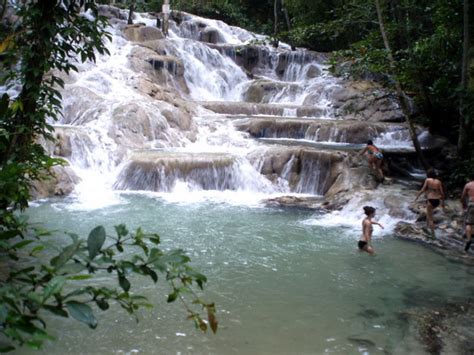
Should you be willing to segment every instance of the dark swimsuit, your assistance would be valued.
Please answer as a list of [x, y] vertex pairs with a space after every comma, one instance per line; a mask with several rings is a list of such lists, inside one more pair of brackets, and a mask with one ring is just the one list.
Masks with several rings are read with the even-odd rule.
[[365, 241], [359, 240], [358, 243], [358, 248], [362, 250], [363, 250], [368, 243]]
[[440, 204], [440, 199], [428, 199], [428, 201], [431, 205], [434, 208], [438, 207]]

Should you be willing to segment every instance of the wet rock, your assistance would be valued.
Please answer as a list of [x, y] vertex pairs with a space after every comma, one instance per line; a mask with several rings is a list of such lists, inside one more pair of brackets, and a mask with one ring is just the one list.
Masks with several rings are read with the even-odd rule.
[[431, 354], [472, 354], [474, 350], [474, 343], [471, 339], [472, 337], [471, 330], [474, 325], [474, 308], [472, 300], [467, 301], [452, 302], [429, 309], [423, 307], [406, 312], [407, 320], [412, 324], [417, 332], [419, 340], [423, 343], [426, 351]]
[[261, 118], [253, 117], [253, 118], [236, 122], [235, 126], [240, 130], [248, 132], [252, 136], [258, 138], [287, 138], [313, 140], [313, 141], [350, 143], [355, 144], [367, 141], [368, 138], [390, 131], [404, 128], [399, 125], [382, 123], [373, 123], [354, 121], [342, 121], [318, 119], [301, 119], [277, 117], [267, 117]]
[[183, 93], [188, 93], [189, 90], [184, 79], [184, 65], [177, 57], [159, 55], [154, 51], [146, 47], [138, 46], [133, 49], [129, 55], [130, 66], [132, 70], [146, 74], [147, 79], [161, 86], [171, 88]]
[[278, 207], [293, 208], [315, 210], [319, 211], [322, 213], [328, 211], [321, 206], [322, 198], [318, 197], [308, 197], [286, 196], [279, 196], [281, 197], [272, 198], [264, 200], [265, 205], [269, 207]]
[[135, 42], [144, 42], [162, 39], [165, 38], [161, 30], [155, 27], [147, 26], [140, 24], [136, 24], [134, 25], [127, 25], [123, 30], [124, 35], [127, 40]]
[[57, 196], [65, 196], [69, 194], [73, 191], [75, 186], [80, 180], [79, 178], [69, 166], [54, 166], [51, 170], [51, 175], [40, 181], [37, 180], [32, 182], [30, 186], [30, 197], [32, 200]]
[[224, 41], [221, 37], [220, 32], [216, 29], [209, 26], [207, 26], [201, 31], [200, 36], [200, 41], [210, 43], [215, 43], [213, 44], [219, 43]]
[[[65, 124], [80, 125], [84, 125], [100, 118], [100, 117], [108, 108], [100, 96], [85, 87], [74, 86], [72, 87], [68, 87], [62, 91], [62, 97], [69, 97], [70, 99], [63, 101], [62, 110], [62, 116], [61, 123]], [[103, 90], [108, 90], [105, 86]]]
[[336, 115], [341, 118], [348, 119], [394, 122], [403, 122], [403, 115], [400, 109], [394, 94], [374, 83], [369, 81], [345, 81], [340, 86], [332, 90], [330, 97], [333, 102], [333, 106], [336, 110]]
[[120, 9], [116, 7], [108, 5], [99, 5], [98, 8], [99, 15], [103, 16], [109, 19], [112, 19], [127, 20], [128, 16], [128, 12]]
[[247, 102], [264, 103], [270, 102], [273, 97], [284, 89], [286, 93], [291, 95], [291, 90], [295, 93], [299, 90], [299, 86], [295, 84], [291, 84], [280, 82], [278, 82], [262, 79], [255, 81], [249, 85], [247, 89], [243, 94], [243, 100]]
[[120, 190], [133, 190], [162, 191], [169, 192], [175, 185], [176, 181], [186, 182], [196, 187], [206, 190], [217, 190], [236, 189], [238, 185], [238, 181], [233, 178], [233, 165], [236, 158], [230, 154], [218, 153], [198, 153], [194, 154], [170, 152], [154, 150], [146, 150], [136, 152], [132, 155], [131, 159], [121, 171], [113, 187]]
[[113, 123], [109, 129], [109, 136], [116, 141], [119, 145], [134, 149], [146, 148], [146, 143], [156, 140], [167, 139], [165, 134], [169, 131], [169, 126], [165, 117], [159, 112], [151, 112], [136, 104], [129, 104], [117, 107], [113, 113]]
[[259, 167], [261, 173], [271, 180], [274, 175], [286, 180], [292, 192], [307, 193], [319, 195], [324, 195], [333, 184], [342, 169], [342, 162], [344, 158], [344, 154], [339, 152], [333, 152], [314, 150], [299, 146], [293, 147], [273, 147], [262, 150], [257, 150], [249, 154], [248, 158], [254, 165]]

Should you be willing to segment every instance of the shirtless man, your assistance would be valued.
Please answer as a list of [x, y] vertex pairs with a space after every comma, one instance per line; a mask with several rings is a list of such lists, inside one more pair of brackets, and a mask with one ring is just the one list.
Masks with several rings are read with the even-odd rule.
[[433, 213], [434, 209], [441, 205], [444, 209], [444, 202], [445, 196], [443, 188], [441, 181], [437, 177], [437, 173], [433, 170], [429, 170], [427, 173], [427, 177], [422, 188], [418, 193], [415, 199], [415, 203], [420, 195], [425, 192], [427, 199], [426, 209], [427, 221], [428, 227], [430, 228], [432, 237], [435, 238], [435, 228], [433, 220]]
[[472, 242], [472, 231], [474, 223], [474, 172], [471, 172], [470, 181], [464, 187], [461, 197], [461, 202], [463, 210], [465, 210], [465, 231], [467, 238], [464, 250], [467, 254]]

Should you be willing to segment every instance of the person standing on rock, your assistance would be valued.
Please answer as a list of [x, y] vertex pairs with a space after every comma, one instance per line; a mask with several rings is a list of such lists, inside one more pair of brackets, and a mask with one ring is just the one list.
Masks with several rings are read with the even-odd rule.
[[364, 251], [370, 254], [374, 254], [374, 250], [371, 244], [372, 235], [373, 231], [373, 225], [379, 225], [383, 229], [384, 227], [379, 223], [373, 220], [376, 211], [374, 207], [368, 206], [364, 206], [363, 209], [366, 216], [362, 222], [362, 235], [358, 243], [358, 247], [359, 251]]
[[431, 235], [434, 239], [435, 235], [435, 227], [433, 219], [433, 213], [436, 208], [440, 205], [444, 208], [444, 204], [445, 196], [443, 186], [436, 173], [432, 168], [427, 173], [427, 177], [424, 182], [422, 189], [418, 193], [415, 199], [415, 203], [421, 194], [425, 192], [427, 198], [426, 211], [427, 224], [431, 231]]
[[467, 254], [472, 242], [472, 230], [474, 223], [474, 172], [471, 172], [470, 180], [464, 187], [461, 197], [461, 202], [463, 210], [465, 210], [465, 233], [467, 238], [464, 250]]
[[382, 168], [383, 159], [383, 155], [380, 149], [374, 145], [373, 141], [372, 140], [368, 140], [367, 142], [367, 146], [358, 154], [360, 155], [364, 155], [362, 154], [367, 153], [368, 161], [371, 168], [376, 171], [380, 180], [383, 181], [384, 179], [384, 174]]

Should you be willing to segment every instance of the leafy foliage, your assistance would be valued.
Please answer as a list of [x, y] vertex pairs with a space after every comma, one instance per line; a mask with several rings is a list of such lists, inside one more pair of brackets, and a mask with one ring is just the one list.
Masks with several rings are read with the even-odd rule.
[[[164, 252], [160, 249], [160, 235], [144, 233], [140, 228], [131, 234], [124, 225], [117, 225], [115, 229], [116, 236], [107, 236], [104, 228], [100, 225], [91, 231], [86, 241], [75, 234], [69, 234], [70, 243], [60, 248], [51, 256], [51, 244], [47, 241], [52, 237], [51, 233], [38, 230], [30, 230], [25, 238], [19, 238], [17, 233], [11, 231], [0, 234], [3, 252], [29, 262], [21, 268], [13, 268], [0, 288], [0, 320], [2, 327], [2, 333], [20, 345], [26, 344], [35, 348], [39, 347], [43, 341], [53, 339], [46, 331], [46, 323], [42, 316], [47, 313], [63, 317], [71, 317], [94, 329], [98, 325], [93, 309], [108, 310], [111, 303], [115, 303], [132, 315], [141, 308], [153, 307], [145, 297], [132, 292], [132, 276], [136, 274], [148, 277], [153, 284], [159, 281], [158, 273], [162, 274], [171, 287], [166, 301], [173, 302], [179, 299], [185, 306], [190, 319], [194, 320], [197, 328], [205, 331], [208, 327], [217, 332], [217, 323], [214, 304], [207, 304], [196, 296], [192, 287], [193, 283], [202, 290], [207, 278], [189, 266], [190, 259], [181, 249]], [[94, 275], [100, 276], [108, 272], [110, 279], [116, 279], [119, 287], [101, 286], [94, 286]], [[207, 323], [202, 319], [196, 307], [204, 309], [207, 314]], [[189, 307], [188, 303], [193, 303], [193, 308]], [[128, 250], [135, 250], [127, 254]]]
[[[45, 340], [51, 340], [44, 317], [46, 312], [63, 317], [71, 317], [94, 328], [98, 325], [93, 309], [107, 310], [112, 302], [117, 304], [131, 314], [135, 314], [138, 309], [152, 306], [146, 298], [133, 292], [133, 273], [148, 277], [156, 284], [161, 273], [170, 287], [168, 302], [180, 300], [198, 329], [217, 331], [214, 304], [207, 304], [199, 299], [193, 290], [193, 285], [202, 290], [207, 278], [189, 266], [190, 258], [181, 250], [165, 252], [159, 248], [160, 240], [158, 234], [148, 234], [139, 229], [131, 234], [123, 224], [115, 228], [116, 236], [109, 236], [101, 225], [91, 231], [86, 241], [75, 234], [69, 234], [70, 243], [54, 252], [45, 240], [51, 236], [50, 232], [33, 228], [18, 213], [28, 206], [30, 181], [47, 178], [49, 169], [65, 162], [50, 157], [38, 142], [39, 138], [52, 140], [53, 127], [47, 122], [57, 120], [61, 107], [61, 96], [58, 89], [65, 85], [59, 74], [78, 70], [74, 63], [95, 60], [96, 53], [108, 54], [105, 43], [111, 36], [105, 31], [106, 19], [99, 15], [96, 3], [91, 0], [41, 0], [15, 3], [15, 22], [5, 26], [2, 20], [0, 35], [0, 83], [4, 92], [0, 99], [0, 271], [0, 331], [5, 342], [0, 342], [0, 352], [12, 351], [19, 344], [39, 349]], [[116, 280], [118, 287], [91, 286], [94, 276], [106, 273]], [[207, 312], [207, 322], [202, 319], [196, 307]], [[0, 15], [5, 16], [6, 8], [0, 8]]]

